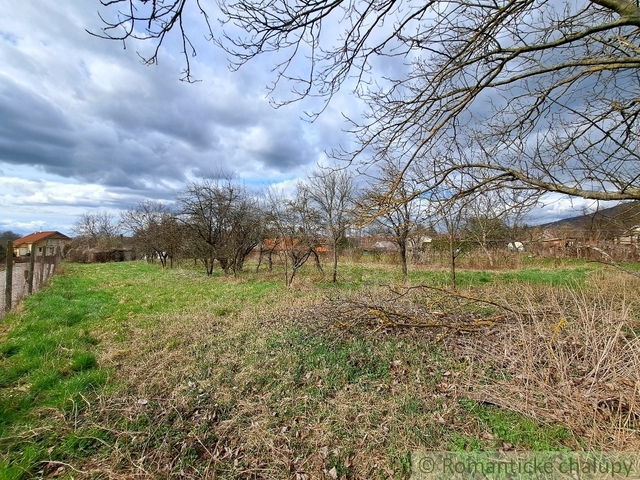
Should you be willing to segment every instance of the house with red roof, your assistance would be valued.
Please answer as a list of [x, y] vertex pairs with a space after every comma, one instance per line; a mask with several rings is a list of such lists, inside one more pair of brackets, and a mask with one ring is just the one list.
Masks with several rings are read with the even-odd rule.
[[62, 253], [65, 246], [73, 239], [57, 231], [43, 231], [32, 233], [13, 242], [14, 254], [17, 257], [24, 257], [29, 255], [34, 244], [35, 246], [35, 256], [42, 256], [55, 255], [58, 247]]

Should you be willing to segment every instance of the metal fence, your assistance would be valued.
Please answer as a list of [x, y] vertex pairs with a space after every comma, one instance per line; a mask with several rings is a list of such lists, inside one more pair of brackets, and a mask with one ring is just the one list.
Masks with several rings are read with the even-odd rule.
[[55, 255], [49, 256], [36, 256], [35, 244], [32, 248], [29, 257], [13, 257], [13, 243], [9, 240], [6, 247], [7, 256], [3, 266], [0, 267], [0, 281], [0, 289], [3, 293], [0, 299], [0, 319], [21, 301], [23, 297], [40, 289], [58, 269], [61, 259], [59, 248]]

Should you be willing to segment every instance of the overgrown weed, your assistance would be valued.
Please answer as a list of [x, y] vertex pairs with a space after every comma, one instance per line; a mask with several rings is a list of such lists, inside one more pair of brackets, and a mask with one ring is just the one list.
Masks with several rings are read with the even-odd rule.
[[470, 345], [458, 340], [453, 342], [452, 347], [473, 358], [481, 370], [489, 365], [510, 375], [508, 381], [493, 380], [469, 383], [466, 387], [470, 397], [521, 413], [535, 419], [564, 425], [587, 448], [595, 450], [631, 450], [639, 448], [637, 430], [640, 417], [640, 363], [637, 309], [639, 281], [625, 274], [608, 272], [606, 281], [596, 277], [580, 288], [563, 289], [544, 287], [518, 286], [511, 291], [503, 290], [499, 293], [522, 311], [518, 323], [506, 325]]

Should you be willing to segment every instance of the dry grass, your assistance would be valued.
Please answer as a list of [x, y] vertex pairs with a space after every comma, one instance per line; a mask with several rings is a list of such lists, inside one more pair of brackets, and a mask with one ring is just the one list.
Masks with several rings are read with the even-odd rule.
[[480, 374], [490, 364], [492, 372], [500, 371], [506, 379], [475, 376], [465, 386], [465, 395], [525, 414], [536, 419], [564, 424], [578, 437], [586, 450], [639, 450], [638, 430], [640, 415], [640, 322], [638, 316], [638, 281], [627, 275], [620, 274], [594, 278], [586, 287], [576, 290], [564, 290], [546, 287], [521, 287], [502, 292], [507, 302], [523, 310], [518, 322], [503, 326], [478, 339], [451, 342], [451, 348], [471, 359]]
[[[102, 340], [98, 364], [113, 371], [111, 387], [83, 405], [67, 424], [95, 452], [62, 466], [53, 460], [46, 470], [51, 477], [63, 472], [78, 478], [259, 478], [270, 479], [363, 478], [408, 478], [412, 450], [449, 450], [458, 448], [529, 449], [638, 450], [640, 367], [637, 307], [640, 280], [610, 271], [595, 271], [581, 288], [504, 284], [470, 287], [453, 295], [436, 288], [367, 287], [350, 290], [318, 287], [314, 277], [301, 277], [295, 288], [270, 290], [259, 303], [247, 302], [241, 308], [226, 298], [168, 313], [137, 313], [90, 333]], [[247, 278], [218, 280], [241, 287]], [[208, 278], [212, 290], [219, 286]]]
[[[378, 375], [362, 376], [354, 382], [331, 379], [330, 365], [306, 365], [308, 369], [300, 371], [307, 340], [315, 350], [334, 334], [322, 336], [317, 330], [321, 325], [307, 314], [316, 311], [317, 301], [296, 292], [286, 292], [287, 298], [271, 308], [258, 307], [223, 317], [184, 314], [159, 318], [152, 329], [130, 329], [128, 340], [119, 344], [103, 339], [111, 348], [105, 350], [100, 361], [117, 369], [119, 378], [127, 379], [123, 389], [101, 396], [85, 413], [85, 429], [99, 430], [109, 426], [111, 437], [109, 455], [83, 469], [109, 478], [169, 476], [174, 475], [186, 478], [316, 478], [349, 470], [351, 478], [390, 478], [402, 470], [389, 461], [389, 451], [396, 449], [397, 461], [421, 444], [416, 440], [408, 445], [401, 430], [423, 429], [418, 420], [411, 420], [404, 414], [398, 418], [399, 400], [422, 396], [434, 408], [436, 402], [423, 389], [418, 377], [402, 368], [403, 360], [380, 365], [391, 369]], [[307, 338], [291, 337], [290, 330], [300, 331], [301, 324]]]
[[469, 365], [454, 387], [457, 395], [520, 413], [539, 421], [566, 426], [574, 435], [577, 446], [586, 450], [637, 451], [640, 447], [638, 432], [640, 416], [640, 330], [638, 280], [626, 274], [612, 270], [594, 271], [586, 286], [575, 289], [535, 285], [520, 285], [446, 294], [440, 289], [418, 287], [356, 294], [327, 302], [316, 311], [316, 315], [331, 319], [338, 329], [367, 330], [376, 334], [410, 335], [445, 342], [448, 353]]

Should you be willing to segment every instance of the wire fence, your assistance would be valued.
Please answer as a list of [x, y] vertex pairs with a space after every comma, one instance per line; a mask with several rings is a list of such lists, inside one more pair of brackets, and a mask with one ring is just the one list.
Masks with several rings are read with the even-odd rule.
[[31, 255], [24, 257], [13, 257], [13, 247], [12, 242], [7, 242], [7, 253], [6, 260], [0, 264], [0, 291], [4, 293], [0, 297], [0, 318], [17, 306], [24, 297], [40, 289], [56, 272], [59, 268], [61, 257], [59, 250], [55, 255], [45, 256], [35, 256], [35, 249], [32, 249]]

